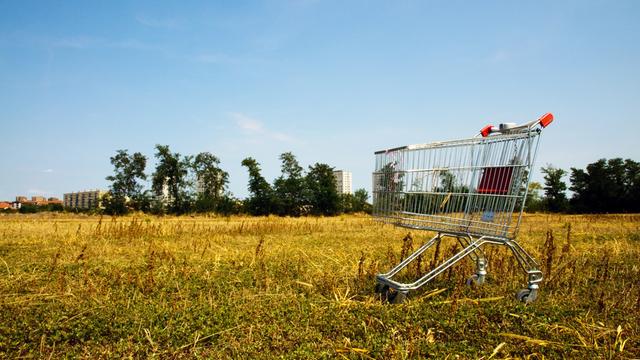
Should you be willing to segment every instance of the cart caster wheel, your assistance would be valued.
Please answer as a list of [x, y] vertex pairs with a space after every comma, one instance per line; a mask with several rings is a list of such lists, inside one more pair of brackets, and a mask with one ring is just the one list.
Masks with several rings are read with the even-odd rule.
[[520, 289], [516, 294], [516, 299], [523, 302], [527, 304], [534, 302], [537, 298], [537, 289], [532, 290], [530, 289]]
[[466, 280], [466, 285], [469, 286], [478, 286], [483, 285], [485, 281], [485, 277], [484, 276], [480, 276], [476, 274], [475, 274], [471, 276]]
[[375, 293], [380, 294], [382, 294], [388, 291], [389, 288], [388, 285], [387, 285], [380, 283], [376, 283], [375, 288]]
[[388, 298], [389, 303], [394, 304], [401, 304], [405, 302], [407, 298], [407, 293], [397, 291], [389, 295]]
[[378, 283], [375, 287], [375, 292], [377, 299], [378, 299], [384, 303], [385, 302], [389, 301], [389, 299], [392, 295], [391, 291], [388, 285], [386, 285]]

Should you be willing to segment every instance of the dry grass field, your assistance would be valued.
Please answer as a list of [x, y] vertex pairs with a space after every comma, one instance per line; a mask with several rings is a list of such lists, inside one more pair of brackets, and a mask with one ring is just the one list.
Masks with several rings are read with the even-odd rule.
[[[474, 268], [469, 260], [461, 263], [399, 305], [384, 304], [374, 295], [375, 274], [387, 270], [431, 234], [411, 231], [411, 240], [403, 240], [409, 231], [373, 222], [369, 216], [345, 216], [330, 218], [262, 218], [150, 217], [142, 215], [119, 218], [41, 214], [0, 216], [0, 358], [148, 358], [378, 358], [532, 358], [639, 358], [640, 350], [640, 215], [576, 216], [554, 215], [525, 215], [518, 240], [541, 262], [545, 277], [538, 300], [528, 306], [513, 299], [526, 280], [510, 254], [500, 248], [488, 248], [489, 278], [484, 286], [472, 289], [463, 284]], [[414, 276], [438, 261], [431, 252], [422, 258], [419, 266], [412, 266], [406, 276]], [[439, 255], [440, 260], [456, 250], [456, 244], [444, 242]]]

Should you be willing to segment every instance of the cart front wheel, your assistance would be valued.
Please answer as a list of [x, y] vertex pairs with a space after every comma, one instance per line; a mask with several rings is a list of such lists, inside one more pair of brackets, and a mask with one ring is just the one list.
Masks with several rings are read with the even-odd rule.
[[516, 299], [523, 302], [527, 304], [534, 302], [537, 298], [537, 290], [525, 289], [520, 289], [516, 294]]

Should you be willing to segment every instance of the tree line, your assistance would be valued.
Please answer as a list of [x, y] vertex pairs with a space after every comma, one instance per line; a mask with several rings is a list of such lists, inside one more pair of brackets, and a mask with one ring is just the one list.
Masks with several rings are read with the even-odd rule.
[[[108, 214], [121, 215], [135, 210], [155, 214], [216, 213], [225, 215], [244, 213], [254, 215], [300, 216], [309, 214], [330, 216], [342, 213], [371, 212], [367, 191], [361, 188], [353, 194], [338, 194], [333, 166], [317, 162], [305, 171], [291, 152], [281, 153], [281, 175], [271, 182], [262, 177], [260, 164], [252, 157], [245, 158], [241, 163], [248, 171], [249, 179], [248, 184], [249, 196], [243, 200], [237, 198], [228, 190], [229, 174], [220, 167], [220, 159], [208, 152], [185, 156], [171, 151], [168, 145], [155, 145], [156, 166], [152, 174], [146, 174], [147, 157], [139, 152], [131, 154], [126, 150], [118, 150], [110, 159], [114, 173], [106, 178], [110, 183], [108, 192], [102, 199], [103, 211]], [[592, 213], [640, 213], [640, 163], [630, 159], [614, 158], [600, 160], [587, 165], [585, 169], [573, 168], [569, 171], [549, 165], [541, 168], [544, 182], [529, 182], [525, 205], [525, 212]], [[453, 174], [446, 172], [441, 174], [443, 187], [454, 193], [467, 193], [469, 189], [455, 186]], [[19, 212], [62, 211], [62, 205], [44, 206], [34, 206], [24, 205]], [[452, 196], [448, 202], [457, 204], [466, 200]], [[433, 206], [442, 206], [444, 199], [436, 199]], [[402, 191], [402, 181], [397, 179], [398, 191]], [[383, 175], [377, 182], [388, 183]], [[144, 183], [150, 180], [151, 187], [146, 189]], [[564, 180], [568, 174], [569, 186]], [[407, 201], [418, 201], [409, 197]]]
[[[538, 211], [577, 213], [635, 213], [640, 212], [640, 163], [630, 159], [614, 158], [609, 160], [602, 159], [587, 165], [585, 169], [570, 168], [570, 172], [549, 165], [541, 169], [544, 176], [544, 184], [530, 182], [525, 211], [533, 212]], [[562, 178], [569, 174], [570, 186]], [[567, 197], [567, 189], [572, 192], [571, 198]], [[540, 195], [541, 190], [544, 195]]]
[[[336, 215], [342, 213], [371, 212], [371, 205], [367, 203], [368, 195], [367, 190], [359, 189], [353, 194], [338, 194], [336, 180], [333, 174], [334, 168], [326, 164], [318, 163], [311, 166], [305, 171], [291, 152], [287, 152], [280, 155], [282, 174], [271, 183], [262, 176], [260, 165], [255, 159], [248, 157], [241, 162], [249, 174], [249, 197], [243, 200], [237, 198], [228, 190], [229, 174], [220, 167], [220, 159], [209, 152], [204, 152], [194, 155], [183, 155], [171, 151], [168, 145], [156, 145], [155, 150], [156, 167], [149, 177], [145, 172], [148, 158], [139, 152], [131, 154], [126, 150], [119, 150], [110, 159], [114, 173], [106, 178], [110, 183], [109, 192], [103, 199], [104, 213], [120, 216], [134, 210], [157, 214], [217, 213], [225, 215], [243, 213], [254, 215], [300, 216], [308, 214], [321, 215]], [[151, 189], [145, 189], [143, 183], [149, 179], [151, 183]]]

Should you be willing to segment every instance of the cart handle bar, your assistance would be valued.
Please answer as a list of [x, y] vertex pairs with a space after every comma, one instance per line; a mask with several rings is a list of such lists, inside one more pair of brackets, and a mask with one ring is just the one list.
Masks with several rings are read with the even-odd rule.
[[549, 113], [546, 113], [538, 119], [521, 125], [509, 124], [501, 124], [498, 128], [492, 125], [488, 125], [481, 129], [479, 136], [486, 137], [494, 133], [511, 133], [531, 130], [534, 126], [539, 125], [543, 128], [546, 128], [554, 119], [553, 114]]

